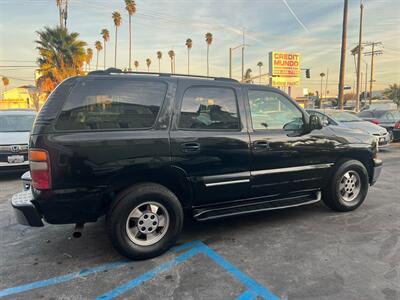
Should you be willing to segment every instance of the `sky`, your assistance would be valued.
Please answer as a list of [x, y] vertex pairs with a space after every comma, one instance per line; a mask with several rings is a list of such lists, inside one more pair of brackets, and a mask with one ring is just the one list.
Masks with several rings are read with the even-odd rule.
[[[188, 37], [194, 41], [191, 53], [191, 73], [201, 75], [206, 74], [206, 50], [205, 33], [211, 32], [214, 38], [210, 50], [210, 75], [227, 77], [229, 73], [229, 48], [242, 44], [242, 33], [244, 28], [247, 47], [245, 51], [245, 69], [251, 68], [254, 76], [258, 74], [257, 62], [263, 61], [262, 73], [268, 72], [268, 52], [273, 51], [295, 52], [301, 54], [301, 67], [311, 69], [311, 79], [306, 79], [303, 71], [301, 82], [301, 86], [293, 89], [292, 96], [300, 96], [305, 88], [312, 92], [320, 89], [320, 73], [324, 71], [328, 78], [327, 88], [329, 95], [336, 96], [339, 73], [343, 12], [343, 0], [196, 0], [136, 0], [137, 13], [132, 17], [133, 35], [133, 60], [138, 60], [140, 64], [139, 70], [146, 71], [146, 57], [152, 60], [150, 71], [158, 72], [156, 51], [162, 51], [161, 71], [170, 72], [168, 52], [172, 48], [176, 54], [176, 73], [187, 73], [187, 53], [185, 42]], [[33, 84], [35, 64], [38, 55], [35, 44], [36, 32], [46, 26], [56, 26], [58, 22], [58, 11], [55, 0], [0, 0], [0, 76], [7, 76], [10, 80], [10, 88], [26, 84]], [[374, 89], [381, 90], [391, 84], [400, 82], [400, 0], [364, 0], [364, 18], [363, 41], [382, 41], [383, 55], [375, 56]], [[109, 29], [111, 38], [107, 46], [107, 67], [113, 66], [114, 58], [114, 26], [111, 15], [114, 10], [122, 13], [122, 24], [118, 32], [118, 44], [117, 67], [123, 68], [128, 65], [128, 17], [123, 0], [69, 0], [67, 27], [71, 31], [78, 32], [81, 39], [87, 42], [89, 47], [94, 48], [94, 42], [101, 39], [100, 31], [104, 28]], [[354, 87], [355, 69], [354, 58], [349, 51], [358, 44], [359, 18], [359, 0], [349, 0], [346, 69], [345, 85]], [[241, 76], [240, 50], [236, 49], [233, 56], [233, 76], [238, 80]], [[366, 62], [368, 65], [368, 80], [370, 80], [370, 57], [363, 55], [362, 69], [364, 82]], [[100, 67], [103, 67], [103, 53], [100, 53]], [[95, 68], [96, 54], [90, 67]], [[325, 92], [325, 76], [323, 87]]]

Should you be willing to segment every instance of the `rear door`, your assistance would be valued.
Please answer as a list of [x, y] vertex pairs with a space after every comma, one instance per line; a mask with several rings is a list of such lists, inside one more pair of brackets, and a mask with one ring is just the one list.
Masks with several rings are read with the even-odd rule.
[[277, 90], [259, 87], [250, 87], [247, 91], [249, 111], [251, 148], [252, 158], [251, 173], [252, 177], [251, 188], [251, 197], [269, 196], [316, 189], [322, 186], [325, 171], [333, 165], [334, 158], [332, 154], [336, 143], [330, 140], [323, 134], [323, 130], [315, 130], [310, 133], [303, 133], [303, 113], [298, 106], [283, 93]]
[[194, 206], [199, 206], [244, 198], [248, 197], [250, 180], [250, 160], [249, 137], [246, 125], [243, 101], [241, 101], [241, 91], [239, 85], [232, 82], [214, 81], [209, 85], [205, 79], [196, 81], [179, 79], [175, 110], [170, 135], [171, 145], [172, 163], [185, 171], [192, 184]]

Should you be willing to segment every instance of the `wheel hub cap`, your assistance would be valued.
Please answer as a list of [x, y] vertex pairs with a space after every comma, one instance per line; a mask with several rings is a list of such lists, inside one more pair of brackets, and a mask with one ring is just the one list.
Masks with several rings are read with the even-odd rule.
[[157, 228], [159, 223], [157, 215], [153, 213], [144, 213], [138, 220], [137, 228], [138, 228], [140, 232], [146, 234], [154, 232]]
[[356, 199], [359, 194], [361, 189], [361, 182], [360, 177], [357, 172], [350, 170], [345, 173], [342, 177], [340, 181], [339, 191], [342, 199], [343, 200], [347, 202], [350, 202]]
[[161, 240], [165, 235], [169, 226], [169, 214], [166, 208], [161, 203], [149, 201], [138, 205], [130, 213], [126, 222], [126, 233], [130, 240], [134, 243], [141, 246], [149, 246], [154, 244]]

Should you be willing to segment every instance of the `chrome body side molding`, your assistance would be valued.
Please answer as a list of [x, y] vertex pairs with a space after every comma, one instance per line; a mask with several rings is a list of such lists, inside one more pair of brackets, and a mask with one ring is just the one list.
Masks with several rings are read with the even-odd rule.
[[333, 166], [333, 163], [327, 163], [325, 164], [320, 164], [301, 166], [284, 168], [280, 168], [264, 170], [252, 171], [251, 174], [253, 176], [282, 173], [293, 172], [303, 171], [308, 170], [320, 169], [329, 168]]

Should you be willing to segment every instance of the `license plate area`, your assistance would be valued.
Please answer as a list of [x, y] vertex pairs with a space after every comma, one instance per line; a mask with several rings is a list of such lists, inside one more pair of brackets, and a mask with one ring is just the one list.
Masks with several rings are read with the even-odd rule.
[[24, 161], [24, 156], [22, 155], [10, 155], [12, 156], [8, 156], [7, 159], [8, 163], [12, 164], [13, 163], [23, 163]]

